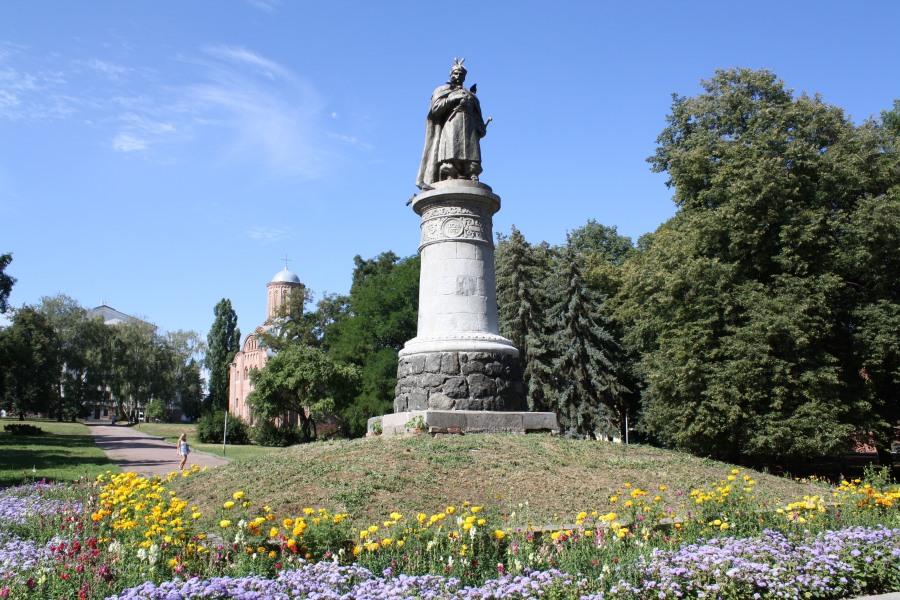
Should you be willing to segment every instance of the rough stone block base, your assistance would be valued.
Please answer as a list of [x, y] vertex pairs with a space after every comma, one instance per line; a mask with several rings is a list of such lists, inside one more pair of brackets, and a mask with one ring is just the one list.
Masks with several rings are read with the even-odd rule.
[[498, 352], [454, 352], [427, 352], [401, 356], [398, 363], [394, 408], [394, 413], [431, 409], [438, 410], [513, 411], [526, 409], [525, 392], [518, 357], [513, 354]]
[[547, 412], [446, 410], [415, 410], [383, 415], [368, 420], [368, 435], [376, 435], [376, 424], [380, 424], [381, 435], [387, 436], [413, 432], [419, 430], [431, 433], [519, 433], [542, 432], [559, 433], [559, 427], [555, 413]]

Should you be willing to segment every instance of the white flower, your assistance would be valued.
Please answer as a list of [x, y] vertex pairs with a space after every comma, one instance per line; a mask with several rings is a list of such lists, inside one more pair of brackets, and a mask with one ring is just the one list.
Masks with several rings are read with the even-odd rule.
[[476, 535], [477, 527], [473, 526], [472, 526], [469, 531], [469, 537], [474, 540], [474, 539]]

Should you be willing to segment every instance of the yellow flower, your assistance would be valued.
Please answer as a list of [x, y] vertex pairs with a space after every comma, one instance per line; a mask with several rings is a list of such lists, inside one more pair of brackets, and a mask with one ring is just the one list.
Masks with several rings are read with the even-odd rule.
[[234, 507], [235, 503], [232, 501], [227, 501], [223, 504], [223, 508], [228, 509], [230, 509]]
[[237, 491], [232, 494], [232, 498], [235, 500], [239, 500], [245, 496], [243, 495], [245, 495], [243, 491]]
[[624, 506], [629, 508], [633, 506], [633, 501], [631, 500], [627, 500], [624, 504]]
[[477, 525], [480, 526], [484, 526], [486, 523], [486, 519], [482, 518], [481, 518], [477, 520]]
[[231, 521], [227, 519], [224, 519], [219, 522], [220, 527], [223, 528], [227, 528], [231, 525]]
[[273, 538], [278, 536], [279, 530], [275, 527], [271, 527], [269, 531], [269, 537]]
[[393, 542], [393, 539], [389, 537], [387, 537], [381, 540], [381, 546], [387, 548], [385, 547], [389, 547]]
[[372, 525], [368, 527], [368, 531], [371, 533], [374, 533], [378, 531], [378, 526], [374, 525]]
[[390, 513], [390, 518], [395, 521], [399, 521], [404, 516], [400, 513], [395, 511]]
[[275, 550], [271, 550], [268, 554], [269, 559], [273, 559], [277, 557], [277, 553]]
[[480, 506], [472, 506], [470, 509], [470, 511], [474, 514], [476, 514], [482, 510], [482, 507]]
[[613, 512], [610, 512], [600, 517], [600, 520], [604, 522], [610, 522], [616, 519], [617, 518], [617, 514]]
[[496, 529], [493, 533], [494, 538], [499, 541], [504, 539], [506, 536], [505, 532], [502, 530]]
[[308, 516], [314, 513], [315, 512], [314, 509], [310, 508], [306, 507], [308, 508], [304, 508], [303, 511], [306, 516]]
[[359, 533], [360, 540], [361, 539], [365, 539], [368, 537], [369, 533], [369, 531], [367, 530], [361, 530]]
[[420, 524], [424, 523], [428, 516], [424, 513], [418, 513], [416, 518], [417, 520]]
[[451, 514], [451, 515], [455, 513], [456, 509], [454, 506], [447, 506], [445, 509], [445, 513], [447, 514]]

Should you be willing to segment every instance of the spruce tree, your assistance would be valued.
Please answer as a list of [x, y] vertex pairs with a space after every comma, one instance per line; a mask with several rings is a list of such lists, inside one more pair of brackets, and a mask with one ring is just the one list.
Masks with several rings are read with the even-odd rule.
[[552, 380], [552, 366], [553, 352], [552, 345], [548, 343], [546, 317], [549, 306], [546, 284], [548, 272], [548, 254], [531, 246], [520, 231], [513, 226], [509, 237], [501, 237], [497, 249], [497, 291], [500, 333], [512, 341], [519, 350], [529, 410], [544, 410], [548, 408], [549, 387]]
[[559, 261], [558, 298], [554, 314], [555, 323], [554, 332], [558, 355], [554, 363], [558, 390], [556, 409], [562, 427], [569, 434], [613, 436], [619, 433], [621, 417], [624, 413], [627, 389], [622, 383], [618, 374], [621, 350], [609, 331], [606, 318], [599, 312], [603, 301], [584, 283], [582, 258], [571, 246], [561, 252]]
[[229, 366], [240, 347], [241, 334], [237, 326], [237, 316], [232, 307], [230, 300], [223, 298], [216, 305], [214, 311], [215, 319], [207, 337], [208, 349], [205, 361], [209, 374], [209, 392], [207, 403], [208, 409], [225, 409], [228, 404], [229, 374]]

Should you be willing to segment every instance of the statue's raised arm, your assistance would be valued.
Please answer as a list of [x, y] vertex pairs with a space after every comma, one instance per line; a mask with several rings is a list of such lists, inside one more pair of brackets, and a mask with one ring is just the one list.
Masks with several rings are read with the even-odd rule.
[[467, 71], [463, 65], [465, 59], [454, 59], [448, 82], [435, 89], [432, 95], [426, 120], [425, 144], [416, 184], [421, 190], [431, 189], [433, 183], [448, 179], [468, 179], [476, 181], [482, 171], [480, 145], [480, 139], [485, 136], [487, 123], [483, 119], [479, 101], [475, 93], [476, 86], [466, 90], [464, 83]]

